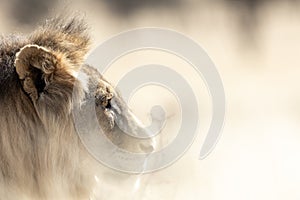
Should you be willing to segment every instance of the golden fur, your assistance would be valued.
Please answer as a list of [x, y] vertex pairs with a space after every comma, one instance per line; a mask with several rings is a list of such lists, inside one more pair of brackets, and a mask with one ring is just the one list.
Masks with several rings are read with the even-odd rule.
[[89, 163], [90, 157], [83, 148], [76, 134], [71, 116], [72, 96], [74, 90], [79, 100], [84, 97], [82, 88], [73, 88], [75, 80], [74, 74], [82, 66], [84, 57], [88, 50], [89, 38], [86, 32], [86, 25], [80, 20], [75, 18], [67, 19], [62, 19], [58, 17], [49, 21], [28, 36], [7, 36], [1, 38], [0, 49], [0, 178], [0, 200], [29, 199], [88, 199], [94, 177], [90, 173]]
[[[86, 25], [82, 20], [75, 18], [65, 19], [58, 17], [47, 22], [28, 36], [11, 35], [0, 38], [0, 200], [14, 200], [37, 199], [48, 200], [89, 199], [93, 188], [95, 171], [93, 169], [95, 162], [92, 157], [83, 146], [76, 132], [72, 115], [72, 109], [74, 105], [80, 105], [87, 98], [94, 98], [99, 123], [107, 136], [115, 145], [128, 150], [142, 152], [154, 150], [148, 141], [139, 142], [139, 140], [127, 135], [115, 124], [116, 119], [120, 121], [130, 130], [142, 131], [119, 95], [114, 89], [101, 75], [97, 70], [83, 63], [84, 57], [89, 49], [90, 41], [86, 29]], [[88, 78], [86, 86], [75, 78], [80, 68]], [[110, 104], [113, 98], [114, 105]]]

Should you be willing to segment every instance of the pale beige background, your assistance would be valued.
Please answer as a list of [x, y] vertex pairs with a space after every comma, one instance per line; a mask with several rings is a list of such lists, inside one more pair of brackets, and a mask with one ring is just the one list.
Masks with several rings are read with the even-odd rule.
[[[88, 0], [84, 1], [54, 2], [52, 8], [49, 3], [44, 5], [45, 9], [34, 18], [24, 21], [14, 13], [23, 9], [20, 0], [4, 1], [0, 3], [0, 33], [28, 32], [33, 28], [35, 23], [60, 10], [66, 5], [72, 10], [80, 10], [86, 13], [87, 20], [90, 25], [95, 47], [113, 35], [132, 28], [153, 26], [174, 29], [192, 38], [204, 48], [215, 63], [223, 80], [227, 99], [226, 123], [221, 138], [213, 152], [204, 160], [198, 160], [199, 152], [209, 125], [211, 114], [209, 96], [202, 81], [187, 64], [176, 57], [162, 52], [152, 51], [137, 52], [126, 56], [115, 62], [105, 76], [114, 83], [130, 69], [140, 64], [157, 63], [171, 66], [190, 80], [199, 101], [200, 117], [201, 123], [198, 136], [192, 146], [183, 157], [170, 167], [155, 173], [143, 176], [115, 176], [108, 173], [104, 174], [100, 171], [97, 176], [98, 186], [94, 191], [98, 199], [119, 199], [176, 200], [188, 199], [223, 200], [228, 199], [233, 200], [248, 199], [264, 200], [268, 199], [277, 200], [295, 200], [300, 198], [300, 83], [300, 1], [211, 1], [189, 0], [167, 1], [166, 5], [155, 1], [134, 9], [123, 9], [113, 6], [107, 1]], [[164, 146], [174, 137], [173, 133], [180, 121], [178, 106], [171, 95], [164, 93], [160, 96], [144, 97], [154, 88], [149, 88], [133, 96], [130, 106], [145, 123], [149, 123], [148, 112], [153, 102], [160, 100], [168, 113], [169, 123], [160, 141]], [[145, 104], [141, 104], [141, 98]]]

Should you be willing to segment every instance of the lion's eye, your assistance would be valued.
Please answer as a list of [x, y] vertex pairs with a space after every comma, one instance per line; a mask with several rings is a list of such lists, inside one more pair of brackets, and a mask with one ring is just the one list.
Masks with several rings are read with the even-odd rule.
[[105, 108], [110, 109], [111, 109], [111, 100], [110, 98], [107, 102], [107, 106], [106, 104]]
[[111, 109], [112, 105], [111, 107], [111, 99], [109, 99], [105, 96], [101, 96], [101, 97], [97, 95], [96, 94], [95, 99], [96, 106], [100, 106], [105, 109]]

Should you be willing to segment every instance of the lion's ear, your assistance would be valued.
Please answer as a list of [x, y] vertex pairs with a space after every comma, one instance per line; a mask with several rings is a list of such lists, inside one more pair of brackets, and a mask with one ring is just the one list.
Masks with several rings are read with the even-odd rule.
[[36, 45], [25, 45], [16, 55], [15, 63], [16, 71], [21, 81], [24, 91], [29, 94], [33, 101], [34, 100], [38, 99], [39, 95], [44, 89], [47, 83], [46, 77], [50, 76], [56, 68], [58, 61], [55, 55], [49, 50], [43, 47]]

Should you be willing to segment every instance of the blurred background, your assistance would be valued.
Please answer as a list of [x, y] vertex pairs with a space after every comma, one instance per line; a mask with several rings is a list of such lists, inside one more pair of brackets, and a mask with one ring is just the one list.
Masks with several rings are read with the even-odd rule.
[[[163, 52], [148, 51], [133, 53], [117, 60], [106, 74], [107, 79], [115, 83], [129, 69], [137, 65], [152, 63], [157, 63], [171, 66], [188, 78], [194, 90], [198, 95], [200, 115], [199, 133], [190, 149], [173, 165], [157, 172], [141, 176], [119, 177], [103, 176], [99, 171], [98, 186], [95, 190], [95, 199], [134, 199], [157, 200], [180, 200], [184, 199], [195, 200], [202, 199], [209, 200], [272, 199], [277, 200], [286, 199], [293, 200], [300, 199], [300, 80], [300, 0], [294, 0], [187, 0], [87, 0], [83, 1], [11, 0], [0, 0], [0, 32], [4, 34], [20, 32], [29, 33], [43, 20], [67, 9], [85, 13], [87, 21], [91, 28], [91, 33], [95, 47], [119, 32], [139, 27], [159, 27], [172, 29], [182, 33], [191, 38], [203, 47], [216, 65], [223, 80], [227, 101], [226, 121], [221, 138], [213, 152], [205, 160], [198, 160], [200, 149], [209, 126], [211, 115], [211, 108], [209, 95], [201, 78], [193, 76], [193, 72], [188, 65], [176, 57]], [[160, 139], [165, 146], [174, 136], [166, 134], [178, 126], [177, 105], [169, 102], [167, 95], [165, 102], [170, 122], [166, 127], [167, 131]], [[143, 121], [147, 123], [147, 110], [152, 102], [146, 107], [137, 100], [143, 98], [142, 93], [133, 98], [131, 106]], [[158, 98], [153, 100], [161, 99], [158, 93]]]

